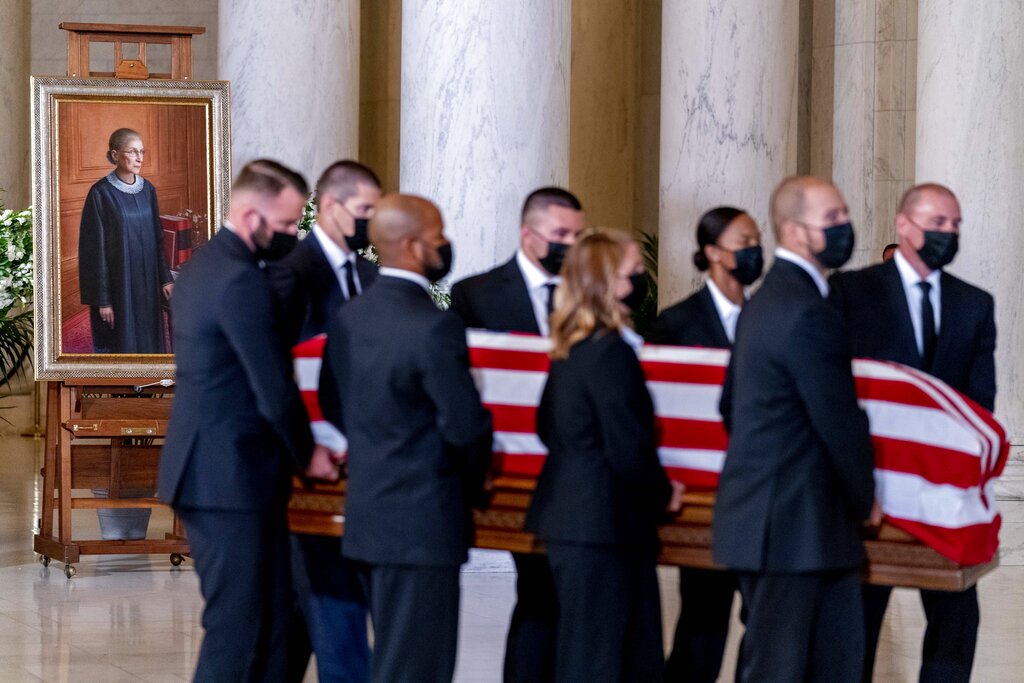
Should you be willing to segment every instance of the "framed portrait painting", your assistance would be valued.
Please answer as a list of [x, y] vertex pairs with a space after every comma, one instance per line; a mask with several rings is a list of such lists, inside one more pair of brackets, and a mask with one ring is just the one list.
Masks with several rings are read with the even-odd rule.
[[208, 241], [227, 210], [230, 181], [230, 110], [228, 82], [91, 79], [32, 77], [33, 204], [35, 213], [35, 370], [37, 379], [100, 378], [171, 378], [174, 372], [170, 303], [177, 274]]

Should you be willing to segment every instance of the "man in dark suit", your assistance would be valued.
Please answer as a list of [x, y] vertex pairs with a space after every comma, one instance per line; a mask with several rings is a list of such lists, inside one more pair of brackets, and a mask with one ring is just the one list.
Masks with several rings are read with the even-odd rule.
[[369, 246], [368, 222], [381, 195], [381, 184], [375, 173], [363, 164], [350, 160], [343, 160], [333, 164], [324, 171], [316, 186], [317, 216], [310, 232], [272, 272], [277, 290], [284, 303], [285, 316], [297, 341], [303, 341], [324, 332], [331, 316], [347, 301], [360, 294], [372, 284], [377, 274], [376, 266], [357, 252]]
[[[317, 216], [309, 234], [271, 272], [292, 339], [297, 343], [326, 332], [328, 321], [347, 302], [364, 292], [377, 278], [377, 266], [357, 252], [369, 246], [368, 222], [381, 195], [380, 180], [370, 168], [354, 160], [341, 160], [327, 167], [316, 184]], [[302, 682], [313, 650], [320, 682], [367, 680], [369, 673], [369, 650], [366, 625], [366, 602], [352, 563], [342, 557], [340, 538], [306, 534], [291, 534], [292, 568], [298, 607], [289, 630], [290, 681]], [[324, 440], [317, 432], [313, 437]]]
[[435, 307], [428, 288], [450, 270], [451, 252], [438, 208], [423, 198], [392, 194], [381, 201], [370, 225], [370, 236], [382, 263], [379, 279], [366, 293], [344, 306], [329, 326], [319, 387], [323, 415], [347, 436], [349, 444], [344, 555], [362, 563], [375, 636], [370, 679], [381, 682], [450, 681], [454, 671], [457, 637], [460, 565], [466, 561], [472, 538], [471, 504], [482, 504], [484, 480], [491, 461], [492, 424], [470, 375], [464, 326], [458, 318]]
[[[554, 291], [565, 252], [584, 228], [584, 215], [579, 200], [565, 189], [546, 186], [533, 192], [525, 200], [521, 216], [519, 250], [508, 262], [489, 271], [458, 282], [452, 288], [451, 309], [471, 328], [549, 335], [548, 317], [552, 309]], [[506, 645], [504, 676], [506, 683], [551, 681], [554, 675], [555, 647], [558, 614], [554, 582], [547, 559], [542, 555], [513, 553], [517, 570], [517, 603], [514, 609]]]
[[[961, 213], [955, 194], [942, 185], [926, 184], [909, 189], [903, 198], [895, 222], [899, 243], [894, 258], [882, 264], [832, 277], [833, 297], [845, 316], [854, 356], [898, 362], [919, 369], [941, 379], [989, 410], [993, 410], [996, 390], [994, 357], [995, 343], [994, 304], [992, 295], [941, 270], [957, 252]], [[961, 592], [919, 591], [927, 620], [920, 681], [969, 681], [976, 644], [979, 615], [976, 587]], [[868, 585], [864, 590], [867, 646], [863, 679], [871, 680], [878, 637], [892, 588]]]
[[843, 321], [827, 300], [826, 268], [840, 267], [849, 257], [854, 241], [843, 196], [832, 184], [805, 176], [785, 179], [772, 195], [771, 216], [778, 246], [775, 263], [759, 290], [742, 309], [720, 407], [730, 438], [714, 509], [713, 558], [736, 572], [747, 615], [737, 677], [740, 681], [859, 681], [864, 649], [859, 569], [865, 561], [860, 528], [871, 512], [873, 497], [873, 454], [866, 415], [858, 407]]
[[[263, 261], [281, 255], [294, 241], [306, 194], [305, 181], [296, 173], [270, 160], [247, 163], [234, 182], [227, 222], [182, 271], [172, 301], [178, 385], [159, 467], [158, 495], [175, 509], [185, 525], [205, 602], [203, 617], [205, 635], [195, 674], [195, 681], [279, 681], [285, 676], [287, 615], [290, 607], [289, 561], [286, 510], [292, 473], [307, 466], [314, 450], [308, 417], [294, 382], [289, 352], [276, 321], [271, 287]], [[327, 461], [325, 448], [313, 454], [317, 464]]]

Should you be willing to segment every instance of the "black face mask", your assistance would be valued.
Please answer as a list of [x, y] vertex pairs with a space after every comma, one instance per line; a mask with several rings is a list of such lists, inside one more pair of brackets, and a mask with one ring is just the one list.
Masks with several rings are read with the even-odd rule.
[[441, 263], [438, 265], [425, 265], [425, 276], [431, 283], [435, 283], [447, 276], [451, 269], [453, 261], [453, 253], [451, 243], [445, 243], [437, 248], [437, 253]]
[[852, 223], [849, 222], [828, 227], [822, 231], [825, 238], [825, 249], [813, 255], [823, 267], [831, 269], [839, 268], [845, 264], [851, 256], [853, 251], [855, 240]]
[[546, 255], [539, 259], [541, 266], [549, 273], [553, 275], [559, 274], [563, 264], [569, 245], [558, 243], [548, 242], [548, 250]]
[[345, 236], [345, 241], [350, 250], [355, 251], [359, 251], [367, 248], [370, 244], [368, 237], [368, 226], [369, 220], [365, 218], [354, 218], [355, 233], [351, 236]]
[[764, 264], [762, 248], [760, 245], [756, 245], [737, 250], [733, 252], [736, 263], [736, 267], [729, 271], [734, 278], [743, 285], [749, 285], [756, 281], [762, 273]]
[[924, 243], [918, 253], [925, 265], [932, 270], [938, 270], [952, 262], [958, 252], [958, 234], [950, 232], [928, 231], [923, 231], [924, 237]]
[[646, 299], [648, 291], [648, 278], [646, 273], [635, 273], [629, 277], [633, 290], [620, 301], [635, 313], [643, 304]]
[[297, 235], [293, 235], [275, 231], [272, 234], [269, 245], [265, 247], [256, 244], [255, 254], [258, 259], [265, 261], [276, 261], [282, 259], [290, 253], [297, 243], [298, 239]]

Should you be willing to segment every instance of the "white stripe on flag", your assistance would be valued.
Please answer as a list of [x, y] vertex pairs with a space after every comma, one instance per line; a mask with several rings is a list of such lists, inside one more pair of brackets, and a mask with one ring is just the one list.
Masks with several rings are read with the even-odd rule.
[[493, 451], [512, 454], [540, 455], [545, 457], [547, 452], [543, 443], [535, 433], [524, 433], [495, 431], [493, 442]]
[[721, 385], [696, 384], [654, 381], [648, 381], [647, 385], [655, 407], [656, 414], [660, 417], [718, 422], [722, 420], [718, 407], [722, 389]]
[[547, 354], [551, 349], [551, 341], [547, 338], [530, 335], [522, 335], [492, 332], [476, 329], [469, 329], [467, 333], [467, 346], [485, 349], [502, 350], [513, 352], [537, 352]]
[[958, 528], [992, 522], [998, 513], [995, 503], [994, 486], [986, 486], [989, 504], [987, 508], [982, 502], [978, 487], [961, 488], [946, 484], [934, 484], [917, 475], [876, 469], [875, 474], [876, 492], [886, 515], [896, 518], [946, 528]]
[[720, 473], [724, 464], [726, 452], [715, 450], [659, 447], [658, 451], [659, 459], [663, 467], [674, 467]]
[[547, 373], [537, 371], [503, 370], [484, 368], [474, 368], [472, 371], [482, 402], [488, 404], [535, 407], [539, 404], [544, 385], [547, 377]]
[[321, 358], [295, 358], [294, 363], [295, 379], [300, 391], [317, 391], [321, 365]]
[[642, 348], [640, 354], [641, 361], [654, 362], [665, 362], [682, 364], [721, 367], [727, 367], [729, 360], [729, 351], [721, 349], [675, 347], [671, 346], [649, 345], [645, 344]]
[[867, 412], [872, 435], [920, 443], [957, 451], [977, 457], [981, 455], [982, 447], [978, 434], [963, 420], [941, 410], [895, 403], [882, 400], [867, 399], [860, 401], [860, 405]]

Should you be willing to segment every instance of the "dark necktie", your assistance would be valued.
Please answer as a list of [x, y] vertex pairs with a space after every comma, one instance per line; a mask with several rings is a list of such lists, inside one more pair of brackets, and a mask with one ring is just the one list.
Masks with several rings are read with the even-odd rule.
[[342, 268], [344, 272], [346, 285], [348, 294], [346, 299], [350, 300], [359, 294], [356, 285], [353, 271], [354, 269], [351, 261], [347, 261], [343, 264]]
[[548, 283], [544, 285], [544, 286], [547, 291], [547, 305], [546, 307], [549, 318], [554, 309], [554, 296], [556, 287], [556, 283]]
[[930, 370], [934, 359], [937, 338], [934, 311], [930, 297], [931, 284], [922, 280], [918, 285], [922, 293], [921, 311], [922, 331], [922, 353], [923, 369]]

